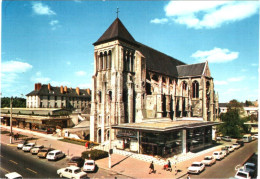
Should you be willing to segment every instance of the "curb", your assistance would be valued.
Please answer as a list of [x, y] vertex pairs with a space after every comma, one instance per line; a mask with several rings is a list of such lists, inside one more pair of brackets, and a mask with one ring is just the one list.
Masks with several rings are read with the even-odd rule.
[[103, 169], [107, 171], [110, 171], [111, 173], [111, 171], [118, 175], [126, 176], [127, 177], [135, 179], [136, 178], [128, 175], [127, 175], [119, 173], [118, 172], [113, 170], [114, 169], [110, 169], [102, 167], [99, 166], [99, 168]]

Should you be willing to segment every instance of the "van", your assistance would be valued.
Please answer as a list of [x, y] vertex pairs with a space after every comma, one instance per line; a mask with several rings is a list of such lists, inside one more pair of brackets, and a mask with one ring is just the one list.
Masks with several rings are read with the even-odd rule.
[[252, 140], [251, 134], [247, 134], [243, 136], [243, 141], [246, 142], [251, 142]]
[[51, 151], [47, 154], [46, 159], [51, 160], [56, 160], [64, 157], [66, 155], [60, 150], [54, 150], [52, 151]]

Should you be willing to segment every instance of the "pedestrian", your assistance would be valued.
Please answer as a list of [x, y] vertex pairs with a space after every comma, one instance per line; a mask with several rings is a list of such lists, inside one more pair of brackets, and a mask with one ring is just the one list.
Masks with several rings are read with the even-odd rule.
[[169, 169], [172, 173], [172, 169], [170, 160], [168, 160], [168, 171]]
[[154, 173], [154, 166], [153, 161], [152, 161], [149, 168], [150, 168], [149, 174]]
[[187, 178], [188, 179], [190, 179], [190, 175], [188, 173]]

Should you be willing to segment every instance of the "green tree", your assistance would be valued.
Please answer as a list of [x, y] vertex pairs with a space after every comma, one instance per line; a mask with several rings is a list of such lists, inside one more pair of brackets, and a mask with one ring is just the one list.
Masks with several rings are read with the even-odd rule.
[[224, 135], [230, 136], [235, 138], [239, 138], [242, 137], [243, 133], [248, 133], [248, 126], [243, 123], [247, 121], [247, 119], [243, 118], [240, 117], [240, 115], [243, 111], [243, 107], [241, 103], [240, 103], [236, 100], [231, 100], [227, 106], [228, 106], [228, 108], [227, 113], [222, 113], [220, 116], [220, 118], [223, 123], [218, 126], [218, 130]]
[[254, 105], [251, 101], [247, 101], [246, 99], [245, 104], [247, 107], [250, 106], [254, 106]]
[[[12, 106], [16, 108], [21, 107], [21, 108], [25, 108], [26, 106], [26, 99], [22, 98], [14, 97], [13, 100]], [[1, 108], [8, 107], [10, 107], [10, 97], [5, 97], [1, 98]]]

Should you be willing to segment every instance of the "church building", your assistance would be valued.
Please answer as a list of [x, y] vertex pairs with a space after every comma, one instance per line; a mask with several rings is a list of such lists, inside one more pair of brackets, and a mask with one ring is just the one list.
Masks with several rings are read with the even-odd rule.
[[187, 64], [143, 44], [135, 40], [122, 23], [118, 17], [110, 26], [98, 40], [94, 44], [94, 74], [92, 78], [91, 110], [90, 125], [90, 140], [101, 143], [105, 143], [111, 138], [114, 147], [125, 150], [141, 153], [164, 156], [171, 156], [179, 153], [183, 153], [211, 145], [212, 137], [214, 138], [214, 125], [218, 124], [214, 122], [218, 114], [218, 97], [214, 91], [214, 84], [207, 61], [202, 63], [191, 64]]

